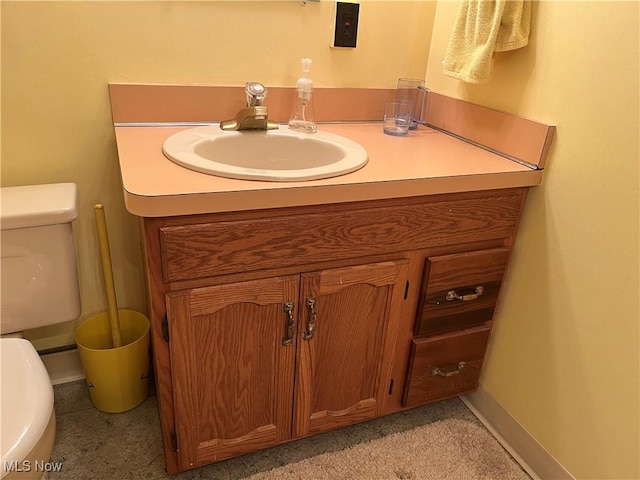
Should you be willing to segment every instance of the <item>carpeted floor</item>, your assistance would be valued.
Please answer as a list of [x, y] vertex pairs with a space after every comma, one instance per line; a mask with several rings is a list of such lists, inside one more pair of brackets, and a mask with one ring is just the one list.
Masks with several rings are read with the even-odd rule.
[[319, 455], [305, 460], [251, 476], [248, 480], [298, 480], [302, 479], [325, 480], [339, 479], [344, 480], [459, 480], [463, 479], [526, 480], [530, 478], [485, 429], [470, 421], [457, 418], [450, 418], [354, 446], [344, 450]]
[[84, 380], [54, 387], [57, 421], [56, 441], [51, 461], [62, 466], [62, 471], [51, 474], [50, 480], [286, 480], [399, 480], [497, 480], [502, 479], [517, 480], [529, 478], [470, 411], [461, 400], [454, 398], [271, 448], [171, 476], [165, 470], [156, 399], [153, 395], [134, 410], [119, 414], [106, 414], [95, 409], [91, 404]]

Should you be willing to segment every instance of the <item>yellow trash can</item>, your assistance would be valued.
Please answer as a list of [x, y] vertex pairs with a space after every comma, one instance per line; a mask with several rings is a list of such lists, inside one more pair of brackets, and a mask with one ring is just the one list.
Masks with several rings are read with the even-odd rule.
[[146, 316], [132, 310], [118, 310], [122, 343], [121, 347], [113, 348], [110, 323], [107, 312], [100, 313], [85, 320], [76, 330], [76, 341], [92, 402], [97, 409], [109, 413], [119, 413], [133, 409], [144, 401], [148, 394], [150, 324]]

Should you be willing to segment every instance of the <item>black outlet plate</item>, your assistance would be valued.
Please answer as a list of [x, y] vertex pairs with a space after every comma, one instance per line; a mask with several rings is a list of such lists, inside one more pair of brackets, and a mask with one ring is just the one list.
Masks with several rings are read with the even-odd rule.
[[340, 47], [355, 48], [357, 44], [357, 38], [359, 9], [360, 5], [356, 3], [336, 2], [336, 20], [334, 40], [334, 47]]

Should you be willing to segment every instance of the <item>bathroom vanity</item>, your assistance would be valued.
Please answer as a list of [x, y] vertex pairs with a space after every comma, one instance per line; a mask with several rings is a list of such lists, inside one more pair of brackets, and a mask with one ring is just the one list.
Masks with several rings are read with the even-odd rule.
[[[161, 141], [185, 126], [130, 126], [121, 122], [113, 111], [127, 209], [141, 218], [141, 231], [148, 288], [156, 384], [168, 473], [173, 473], [476, 390], [493, 322], [493, 315], [528, 188], [538, 184], [554, 129], [537, 123], [538, 141], [525, 132], [532, 122], [484, 109], [483, 114], [513, 119], [537, 150], [538, 164], [504, 157], [514, 152], [497, 153], [455, 137], [460, 131], [439, 131], [421, 127], [407, 138], [384, 137], [380, 123], [319, 126], [357, 141], [367, 149], [370, 159], [365, 168], [341, 177], [306, 182], [276, 183], [223, 179], [182, 169], [161, 156]], [[451, 100], [435, 98], [431, 121], [438, 122], [438, 102]], [[476, 106], [454, 103], [473, 117]]]

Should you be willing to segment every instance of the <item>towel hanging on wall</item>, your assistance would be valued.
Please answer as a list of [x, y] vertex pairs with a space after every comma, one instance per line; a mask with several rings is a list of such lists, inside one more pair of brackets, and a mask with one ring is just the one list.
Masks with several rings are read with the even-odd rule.
[[531, 0], [462, 0], [456, 18], [452, 34], [443, 63], [444, 74], [473, 84], [484, 83], [489, 80], [493, 71], [493, 52], [502, 52], [517, 49], [527, 45], [530, 31], [531, 17]]

